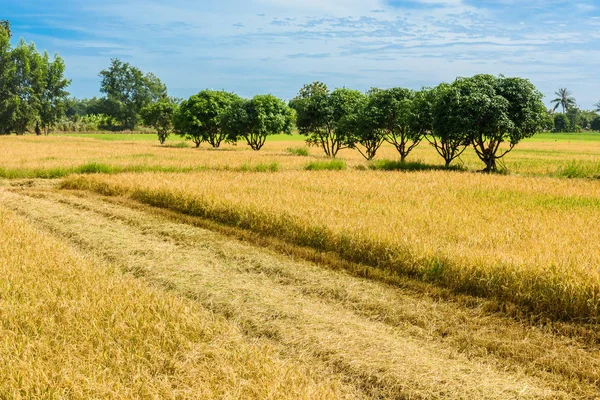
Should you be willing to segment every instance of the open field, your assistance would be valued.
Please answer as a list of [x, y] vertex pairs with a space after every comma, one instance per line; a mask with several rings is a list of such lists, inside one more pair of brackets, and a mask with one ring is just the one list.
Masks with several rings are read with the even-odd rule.
[[459, 170], [443, 170], [433, 149], [423, 142], [408, 159], [414, 164], [398, 165], [394, 148], [383, 146], [375, 162], [367, 163], [353, 150], [343, 150], [335, 165], [299, 141], [272, 140], [258, 153], [241, 144], [220, 149], [162, 146], [147, 138], [100, 140], [92, 136], [0, 137], [0, 336], [15, 339], [0, 342], [0, 369], [12, 372], [0, 378], [0, 397], [354, 398], [446, 399], [600, 399], [600, 146], [600, 137], [594, 134], [545, 135], [523, 142], [506, 160], [507, 173], [490, 175], [475, 172], [482, 167], [471, 152], [465, 153]]

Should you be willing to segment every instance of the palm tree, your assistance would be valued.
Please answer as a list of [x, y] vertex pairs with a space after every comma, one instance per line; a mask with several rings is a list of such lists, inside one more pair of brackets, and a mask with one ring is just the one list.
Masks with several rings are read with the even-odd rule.
[[594, 104], [595, 110], [596, 112], [600, 112], [600, 100], [598, 103]]
[[551, 103], [556, 103], [554, 109], [555, 110], [560, 106], [562, 106], [563, 112], [565, 114], [566, 110], [573, 106], [576, 106], [575, 98], [571, 96], [572, 93], [565, 88], [561, 88], [554, 94], [558, 96], [557, 98], [551, 101]]

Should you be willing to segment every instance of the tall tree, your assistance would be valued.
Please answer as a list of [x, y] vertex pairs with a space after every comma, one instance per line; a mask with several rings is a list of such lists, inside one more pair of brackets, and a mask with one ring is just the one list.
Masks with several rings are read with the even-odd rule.
[[485, 164], [485, 172], [493, 172], [497, 170], [497, 161], [510, 152], [523, 139], [532, 136], [543, 129], [546, 110], [542, 100], [543, 95], [526, 79], [518, 78], [495, 77], [491, 75], [476, 75], [470, 78], [458, 78], [452, 85], [458, 92], [458, 107], [452, 110], [453, 118], [458, 118], [459, 123], [458, 127], [466, 132], [477, 155]]
[[10, 134], [13, 124], [14, 112], [17, 104], [14, 85], [15, 85], [14, 73], [16, 73], [14, 64], [11, 58], [10, 32], [8, 21], [3, 21], [0, 25], [0, 134]]
[[377, 89], [373, 89], [364, 97], [363, 104], [359, 106], [358, 112], [352, 113], [346, 120], [346, 126], [342, 128], [350, 132], [349, 139], [352, 148], [356, 149], [366, 160], [372, 160], [381, 146], [384, 142], [386, 137], [386, 132], [382, 124], [384, 111], [383, 111], [376, 95], [381, 90]]
[[66, 66], [63, 59], [56, 54], [51, 62], [48, 52], [43, 55], [45, 69], [41, 91], [39, 117], [41, 127], [45, 134], [48, 134], [61, 117], [65, 114], [67, 107], [68, 93], [65, 89], [70, 85], [71, 81], [65, 78], [64, 74]]
[[413, 110], [413, 102], [416, 93], [411, 90], [403, 88], [393, 88], [384, 90], [373, 90], [369, 93], [368, 110], [365, 117], [368, 120], [373, 120], [376, 126], [383, 131], [385, 141], [393, 145], [399, 153], [401, 161], [404, 162], [409, 153], [420, 143], [423, 137], [423, 130], [412, 122], [418, 120], [419, 115], [417, 110]]
[[571, 122], [566, 114], [561, 114], [559, 113], [554, 115], [554, 130], [558, 132], [567, 132], [570, 130]]
[[571, 106], [576, 106], [576, 102], [575, 98], [571, 96], [573, 94], [565, 88], [560, 88], [554, 95], [559, 96], [550, 102], [555, 104], [554, 109], [555, 111], [561, 105], [564, 114]]
[[106, 94], [107, 100], [115, 104], [110, 115], [119, 120], [124, 129], [133, 129], [137, 126], [141, 109], [153, 102], [167, 97], [167, 88], [156, 76], [150, 73], [146, 75], [139, 69], [126, 62], [123, 62], [117, 58], [113, 58], [109, 68], [100, 72], [101, 82], [101, 92]]
[[17, 46], [11, 51], [11, 60], [14, 65], [13, 83], [15, 107], [12, 122], [12, 130], [19, 135], [24, 134], [28, 129], [38, 118], [41, 104], [41, 100], [44, 83], [44, 73], [46, 65], [43, 56], [39, 54], [33, 43], [28, 44], [22, 39]]

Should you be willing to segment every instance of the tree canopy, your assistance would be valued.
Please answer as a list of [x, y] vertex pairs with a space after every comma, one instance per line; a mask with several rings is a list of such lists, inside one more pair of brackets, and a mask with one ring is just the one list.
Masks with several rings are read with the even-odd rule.
[[325, 84], [315, 82], [303, 87], [295, 98], [290, 102], [290, 106], [297, 111], [297, 126], [300, 133], [307, 136], [307, 143], [312, 146], [321, 147], [327, 156], [334, 158], [341, 149], [353, 147], [353, 132], [350, 128], [349, 121], [354, 120], [359, 112], [365, 95], [358, 91], [345, 88], [339, 88], [330, 93]]
[[111, 64], [108, 69], [102, 70], [99, 74], [101, 78], [101, 86], [100, 91], [106, 95], [106, 100], [111, 104], [106, 107], [105, 113], [113, 117], [120, 122], [124, 129], [134, 129], [137, 125], [140, 119], [140, 113], [143, 108], [148, 105], [159, 100], [167, 97], [167, 89], [160, 79], [151, 73], [144, 74], [140, 69], [118, 59], [118, 58], [111, 59]]
[[497, 161], [513, 149], [516, 144], [542, 130], [545, 119], [546, 110], [542, 100], [542, 95], [528, 80], [520, 78], [507, 78], [503, 76], [496, 77], [491, 75], [476, 75], [470, 78], [458, 78], [444, 94], [442, 102], [437, 107], [438, 122], [437, 131], [445, 130], [459, 136], [463, 135], [472, 145], [477, 155], [485, 164], [485, 171], [497, 171]]
[[65, 67], [64, 61], [56, 54], [52, 60], [47, 53], [41, 54], [36, 48], [34, 44], [22, 40], [12, 49], [10, 42], [10, 24], [3, 20], [0, 24], [0, 134], [7, 134], [13, 132], [21, 135], [35, 126], [37, 133], [48, 133], [57, 121], [65, 112], [68, 93], [66, 89], [71, 82], [64, 77]]
[[230, 140], [228, 133], [223, 128], [223, 119], [225, 115], [232, 106], [241, 99], [237, 95], [223, 91], [204, 90], [182, 102], [178, 112], [175, 117], [175, 128], [177, 133], [194, 141], [197, 147], [203, 142], [208, 142], [213, 148], [218, 148], [222, 142]]
[[244, 99], [240, 99], [234, 102], [224, 117], [223, 123], [231, 141], [236, 141], [243, 138], [247, 143], [253, 150], [260, 150], [265, 143], [268, 136], [282, 133], [287, 134], [291, 134], [294, 121], [294, 113], [285, 102], [272, 95], [269, 94], [265, 95], [258, 95], [249, 100]]

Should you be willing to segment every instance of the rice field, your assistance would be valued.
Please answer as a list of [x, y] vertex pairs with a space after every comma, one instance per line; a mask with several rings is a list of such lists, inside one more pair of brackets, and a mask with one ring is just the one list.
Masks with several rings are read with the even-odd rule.
[[195, 148], [175, 137], [161, 147], [152, 135], [83, 134], [42, 137], [0, 137], [0, 337], [12, 338], [0, 342], [0, 372], [0, 398], [457, 398], [599, 398], [600, 348], [600, 138], [599, 134], [544, 134], [520, 144], [506, 159], [504, 172], [492, 175], [477, 173], [481, 166], [473, 153], [468, 150], [454, 168], [446, 171], [433, 149], [423, 142], [402, 165], [392, 147], [384, 145], [373, 162], [366, 162], [356, 151], [344, 149], [336, 160], [326, 159], [317, 148], [307, 148], [298, 136], [272, 138], [259, 153], [242, 144]]
[[[241, 142], [236, 145], [223, 144], [220, 149], [213, 149], [204, 144], [198, 149], [178, 138], [173, 138], [162, 147], [152, 134], [75, 134], [60, 136], [38, 137], [0, 137], [0, 146], [4, 152], [0, 158], [0, 178], [14, 179], [37, 178], [59, 178], [75, 173], [94, 173], [101, 172], [114, 174], [126, 172], [190, 172], [208, 170], [272, 170], [276, 163], [276, 170], [304, 170], [312, 163], [326, 161], [318, 148], [307, 148], [299, 135], [279, 135], [268, 140], [262, 151], [254, 152]], [[541, 176], [564, 178], [600, 178], [600, 133], [581, 134], [546, 134], [524, 141], [503, 159], [504, 173], [512, 175]], [[383, 145], [373, 163], [368, 163], [355, 150], [347, 149], [340, 152], [339, 158], [351, 169], [380, 168], [382, 161], [389, 166], [399, 158], [396, 151], [391, 145]], [[434, 149], [424, 141], [409, 156], [407, 161], [413, 165], [402, 166], [397, 163], [391, 169], [440, 169], [443, 164]], [[480, 170], [482, 165], [473, 152], [468, 149], [455, 165], [459, 169], [474, 171]]]
[[54, 237], [34, 229], [26, 220], [0, 206], [0, 351], [0, 398], [56, 399], [61, 398], [252, 398], [256, 399], [339, 398], [339, 382], [319, 378], [306, 366], [292, 364], [278, 358], [275, 350], [267, 345], [247, 340], [236, 326], [200, 306], [130, 276], [124, 276], [115, 268], [79, 254]]
[[276, 236], [292, 243], [339, 254], [345, 259], [438, 283], [464, 293], [494, 297], [520, 304], [532, 311], [564, 319], [578, 319], [599, 322], [600, 288], [600, 233], [596, 228], [600, 223], [600, 182], [595, 181], [503, 176], [441, 171], [410, 173], [392, 173], [380, 171], [290, 171], [271, 174], [255, 174], [219, 171], [209, 171], [189, 174], [160, 174], [156, 173], [83, 176], [68, 178], [63, 184], [63, 188], [95, 191], [105, 195], [129, 197], [144, 203], [243, 227], [261, 234]]

